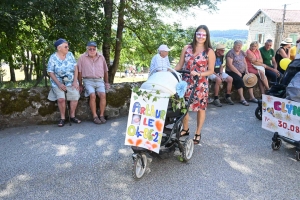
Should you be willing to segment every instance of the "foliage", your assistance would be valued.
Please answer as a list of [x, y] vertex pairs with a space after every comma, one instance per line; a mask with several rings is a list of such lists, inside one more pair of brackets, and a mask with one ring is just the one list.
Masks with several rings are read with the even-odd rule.
[[[187, 13], [189, 8], [193, 6], [209, 10], [215, 10], [217, 3], [222, 0], [192, 0], [188, 1], [182, 0], [121, 0], [117, 1], [109, 0], [31, 0], [17, 1], [1, 0], [0, 5], [0, 60], [2, 59], [9, 64], [11, 81], [16, 81], [14, 69], [24, 68], [25, 80], [30, 81], [31, 73], [42, 76], [48, 58], [55, 50], [53, 46], [54, 41], [60, 38], [65, 38], [69, 43], [70, 49], [76, 56], [84, 52], [86, 43], [90, 40], [95, 40], [98, 44], [102, 44], [102, 51], [109, 66], [109, 81], [112, 83], [118, 68], [126, 63], [132, 63], [142, 66], [148, 66], [151, 59], [160, 43], [165, 43], [173, 47], [170, 56], [171, 61], [179, 56], [183, 45], [190, 41], [190, 34], [186, 34], [190, 31], [182, 30], [178, 24], [171, 25], [166, 25], [159, 19], [166, 10], [170, 10], [183, 13]], [[123, 34], [126, 35], [124, 39]]]
[[181, 113], [185, 113], [187, 111], [185, 99], [183, 98], [179, 98], [176, 94], [169, 97], [161, 97], [160, 92], [159, 90], [155, 90], [154, 87], [155, 87], [153, 84], [153, 87], [151, 91], [141, 90], [141, 89], [137, 87], [133, 87], [132, 90], [137, 96], [134, 96], [134, 100], [138, 99], [138, 97], [142, 97], [145, 102], [146, 100], [146, 102], [150, 100], [154, 102], [155, 102], [160, 98], [168, 98], [171, 100], [172, 108], [174, 112], [179, 109], [180, 109]]

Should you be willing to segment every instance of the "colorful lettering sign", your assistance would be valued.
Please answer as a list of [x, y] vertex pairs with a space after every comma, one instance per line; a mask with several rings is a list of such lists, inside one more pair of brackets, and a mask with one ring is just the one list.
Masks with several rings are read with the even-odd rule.
[[279, 98], [267, 95], [263, 95], [262, 101], [262, 128], [274, 132], [278, 132], [280, 136], [284, 136], [296, 141], [300, 141], [300, 103], [293, 101]]
[[[153, 96], [149, 97], [151, 99], [143, 98], [143, 96], [138, 96], [136, 93], [132, 92], [130, 105], [127, 125], [125, 141], [125, 145], [137, 146], [159, 153], [160, 146], [167, 110], [169, 99], [169, 95], [165, 93], [159, 94], [153, 93]], [[142, 91], [147, 91], [147, 93], [153, 92], [149, 90], [144, 90], [140, 89]], [[155, 98], [155, 101], [152, 100]]]

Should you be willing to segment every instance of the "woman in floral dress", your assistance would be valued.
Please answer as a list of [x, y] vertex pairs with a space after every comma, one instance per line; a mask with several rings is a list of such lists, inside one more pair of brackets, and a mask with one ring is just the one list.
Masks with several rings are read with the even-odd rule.
[[[186, 74], [183, 78], [188, 84], [188, 88], [185, 96], [188, 97], [190, 96], [192, 86], [194, 85], [193, 76], [199, 76], [198, 86], [195, 92], [194, 97], [190, 106], [190, 110], [197, 112], [197, 125], [196, 132], [194, 138], [194, 143], [199, 145], [201, 137], [201, 130], [205, 120], [206, 113], [206, 109], [208, 102], [208, 81], [207, 76], [211, 75], [214, 71], [214, 67], [216, 58], [210, 42], [210, 34], [208, 28], [204, 25], [200, 25], [196, 30], [193, 38], [193, 42], [188, 45], [184, 46], [181, 53], [180, 59], [178, 63], [175, 68], [177, 70], [181, 70], [185, 65], [184, 70], [190, 71], [190, 74]], [[188, 125], [189, 115], [187, 114], [183, 121], [183, 129], [181, 133], [181, 136], [189, 135], [189, 130]]]

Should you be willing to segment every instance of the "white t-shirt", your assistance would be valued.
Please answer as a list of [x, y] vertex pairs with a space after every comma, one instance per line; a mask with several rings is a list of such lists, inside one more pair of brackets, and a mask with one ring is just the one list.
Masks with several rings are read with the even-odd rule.
[[157, 54], [152, 58], [150, 66], [150, 74], [151, 74], [153, 70], [153, 74], [156, 71], [167, 71], [167, 68], [170, 68], [170, 64], [168, 56], [167, 56], [164, 58], [163, 58], [158, 54]]

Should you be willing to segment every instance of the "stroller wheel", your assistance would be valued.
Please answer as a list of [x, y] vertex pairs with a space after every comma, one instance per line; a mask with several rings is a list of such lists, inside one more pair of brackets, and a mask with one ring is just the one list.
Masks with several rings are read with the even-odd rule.
[[282, 142], [279, 138], [278, 140], [274, 142], [273, 140], [272, 144], [273, 145], [271, 145], [273, 150], [278, 150], [281, 146]]
[[194, 143], [192, 139], [188, 138], [184, 141], [182, 153], [182, 157], [183, 161], [187, 162], [188, 161], [190, 160], [193, 154], [194, 148]]
[[256, 119], [262, 120], [262, 108], [259, 106], [258, 106], [255, 111], [255, 116], [258, 118]]
[[132, 174], [132, 175], [134, 179], [138, 179], [142, 178], [146, 171], [147, 167], [147, 156], [143, 153], [139, 154], [135, 154], [135, 156], [133, 156]]

